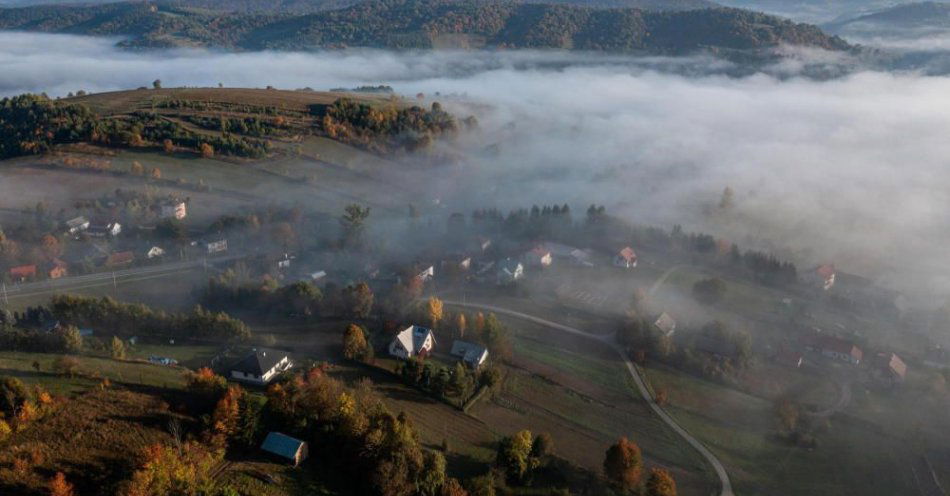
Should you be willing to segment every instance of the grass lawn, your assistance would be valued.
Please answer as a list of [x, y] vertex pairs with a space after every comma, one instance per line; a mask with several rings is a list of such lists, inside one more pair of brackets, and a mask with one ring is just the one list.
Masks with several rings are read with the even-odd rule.
[[[84, 391], [99, 384], [99, 378], [107, 378], [114, 383], [124, 383], [166, 388], [180, 388], [184, 386], [183, 369], [133, 361], [123, 361], [106, 358], [78, 355], [80, 376], [70, 378], [53, 372], [53, 362], [62, 355], [38, 353], [12, 352], [0, 352], [0, 375], [14, 376], [19, 378], [28, 384], [39, 384], [54, 394], [69, 395]], [[36, 371], [33, 367], [34, 361], [40, 364], [40, 370]]]

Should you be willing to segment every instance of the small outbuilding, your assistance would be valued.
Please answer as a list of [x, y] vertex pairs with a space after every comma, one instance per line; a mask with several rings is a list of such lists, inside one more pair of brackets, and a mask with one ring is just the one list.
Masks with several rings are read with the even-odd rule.
[[469, 367], [476, 370], [488, 360], [488, 351], [485, 347], [478, 344], [460, 340], [454, 340], [450, 354], [458, 358]]
[[308, 457], [308, 444], [304, 441], [294, 438], [278, 432], [269, 432], [261, 446], [261, 450], [276, 456], [297, 466]]

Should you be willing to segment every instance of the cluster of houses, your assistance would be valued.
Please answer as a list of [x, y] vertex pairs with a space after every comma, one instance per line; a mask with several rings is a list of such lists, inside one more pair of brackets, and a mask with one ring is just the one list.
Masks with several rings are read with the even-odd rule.
[[[892, 352], [878, 352], [867, 358], [864, 350], [851, 339], [826, 334], [815, 331], [805, 335], [801, 342], [804, 351], [815, 353], [832, 361], [857, 367], [864, 364], [872, 378], [883, 384], [893, 386], [901, 383], [905, 380], [907, 373], [907, 365], [898, 355]], [[804, 362], [804, 353], [786, 348], [779, 351], [774, 358], [776, 363], [796, 368], [801, 367]]]

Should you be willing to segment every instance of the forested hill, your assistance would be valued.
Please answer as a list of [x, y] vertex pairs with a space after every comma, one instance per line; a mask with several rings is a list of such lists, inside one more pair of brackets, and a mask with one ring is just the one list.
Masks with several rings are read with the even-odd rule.
[[42, 6], [14, 9], [0, 9], [0, 29], [98, 35], [117, 35], [127, 37], [123, 44], [134, 47], [203, 46], [236, 49], [304, 49], [363, 47], [407, 49], [450, 47], [478, 48], [483, 47], [553, 49], [680, 54], [702, 49], [759, 49], [785, 44], [840, 50], [850, 47], [844, 40], [827, 35], [816, 27], [750, 11], [726, 8], [679, 11], [649, 11], [638, 9], [601, 9], [569, 5], [471, 2], [452, 0], [377, 0], [335, 10], [306, 15], [278, 14], [217, 13], [162, 4], [123, 3], [94, 6]]

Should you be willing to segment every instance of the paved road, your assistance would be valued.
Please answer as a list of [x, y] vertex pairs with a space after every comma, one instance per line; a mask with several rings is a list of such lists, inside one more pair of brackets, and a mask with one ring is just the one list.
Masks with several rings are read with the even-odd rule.
[[65, 277], [57, 279], [9, 285], [4, 285], [0, 290], [0, 302], [57, 292], [108, 285], [114, 282], [129, 282], [167, 276], [214, 264], [235, 260], [247, 256], [235, 254], [207, 259], [165, 263], [160, 265], [138, 267], [120, 270], [82, 275]]
[[719, 496], [734, 496], [729, 476], [720, 460], [704, 445], [690, 434], [672, 417], [659, 405], [655, 402], [639, 372], [624, 350], [614, 343], [613, 335], [603, 336], [593, 335], [578, 329], [519, 312], [491, 305], [484, 304], [444, 300], [444, 304], [480, 309], [519, 318], [575, 335], [602, 342], [614, 349], [622, 358], [628, 371], [636, 384], [642, 398], [661, 419], [682, 438], [702, 455], [715, 471], [720, 481], [721, 490]]

